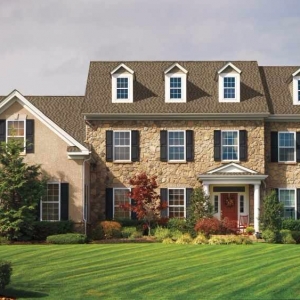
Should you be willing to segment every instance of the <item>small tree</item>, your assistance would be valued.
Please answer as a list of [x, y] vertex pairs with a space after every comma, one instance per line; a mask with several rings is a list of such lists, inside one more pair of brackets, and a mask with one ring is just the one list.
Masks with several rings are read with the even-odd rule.
[[129, 193], [129, 197], [133, 200], [132, 204], [128, 203], [123, 205], [124, 209], [130, 210], [136, 214], [138, 220], [144, 220], [148, 228], [148, 234], [151, 235], [151, 222], [159, 219], [161, 215], [161, 211], [167, 207], [166, 202], [161, 202], [159, 194], [154, 190], [158, 188], [158, 185], [156, 181], [157, 177], [156, 176], [148, 177], [144, 171], [143, 173], [135, 175], [129, 182], [133, 187]]
[[30, 238], [33, 228], [33, 223], [36, 217], [36, 209], [38, 202], [44, 193], [46, 186], [46, 180], [40, 179], [41, 176], [40, 165], [29, 165], [23, 162], [24, 158], [20, 154], [24, 149], [19, 142], [13, 139], [8, 142], [7, 144], [3, 143], [0, 144], [0, 235], [5, 236], [9, 239], [19, 239], [22, 237]]
[[279, 202], [278, 196], [277, 195], [275, 191], [274, 190], [264, 198], [263, 205], [263, 209], [260, 218], [261, 228], [264, 230], [268, 229], [274, 232], [278, 232], [281, 230], [282, 224], [282, 216], [283, 210], [284, 208], [283, 203]]
[[189, 208], [188, 209], [188, 216], [187, 221], [188, 225], [191, 230], [195, 226], [197, 221], [204, 218], [212, 218], [213, 216], [213, 206], [208, 195], [205, 194], [202, 188], [196, 188], [191, 195]]

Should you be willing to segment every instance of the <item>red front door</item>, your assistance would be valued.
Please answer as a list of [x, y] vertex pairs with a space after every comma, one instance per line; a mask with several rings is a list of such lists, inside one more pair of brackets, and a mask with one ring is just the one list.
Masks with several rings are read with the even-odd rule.
[[238, 194], [236, 193], [221, 193], [221, 217], [222, 219], [226, 217], [231, 220], [237, 221], [238, 219]]

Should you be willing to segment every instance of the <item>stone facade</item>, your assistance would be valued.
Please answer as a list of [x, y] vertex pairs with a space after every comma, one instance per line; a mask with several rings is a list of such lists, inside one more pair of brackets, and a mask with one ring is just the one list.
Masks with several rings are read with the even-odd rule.
[[[244, 121], [208, 120], [204, 121], [93, 121], [93, 126], [87, 126], [87, 142], [92, 145], [96, 161], [96, 167], [91, 176], [91, 220], [103, 219], [105, 211], [105, 191], [106, 187], [128, 187], [129, 179], [138, 173], [144, 171], [149, 175], [157, 175], [159, 188], [176, 187], [196, 187], [201, 185], [197, 178], [200, 173], [203, 173], [222, 165], [222, 162], [218, 162], [214, 161], [214, 130], [247, 130], [248, 140], [248, 159], [244, 162], [239, 162], [239, 164], [262, 174], [265, 174], [265, 161], [264, 156], [265, 152], [264, 133], [265, 128], [263, 121]], [[106, 130], [139, 130], [140, 134], [140, 161], [132, 163], [122, 163], [106, 162], [105, 143]], [[194, 162], [176, 163], [160, 162], [160, 130], [175, 130], [194, 130]]]

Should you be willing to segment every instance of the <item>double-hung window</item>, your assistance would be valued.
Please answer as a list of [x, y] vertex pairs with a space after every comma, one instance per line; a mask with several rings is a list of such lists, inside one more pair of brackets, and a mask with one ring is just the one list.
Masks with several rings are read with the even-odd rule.
[[222, 160], [234, 161], [239, 160], [239, 131], [222, 131], [221, 141], [222, 145]]
[[114, 161], [131, 161], [131, 131], [115, 131], [113, 132], [114, 152]]
[[186, 216], [186, 211], [185, 207], [186, 207], [185, 193], [185, 189], [183, 188], [170, 188], [168, 191], [168, 204], [169, 218], [185, 218]]
[[170, 99], [181, 99], [182, 97], [182, 78], [180, 77], [171, 77], [170, 80]]
[[295, 162], [296, 154], [295, 156], [296, 143], [296, 139], [295, 132], [279, 132], [278, 135], [278, 152], [279, 162]]
[[296, 217], [295, 209], [296, 199], [296, 193], [295, 189], [279, 189], [279, 201], [283, 203], [284, 204], [284, 208], [283, 217], [287, 219], [288, 218], [290, 218], [295, 219]]
[[236, 97], [236, 78], [234, 77], [224, 77], [224, 83], [223, 81], [224, 87], [224, 99], [235, 99]]
[[117, 84], [116, 91], [117, 99], [128, 99], [129, 97], [129, 81], [128, 77], [119, 77], [121, 78], [117, 78]]
[[41, 220], [44, 221], [60, 221], [60, 201], [61, 203], [60, 194], [61, 196], [60, 189], [60, 183], [48, 183], [47, 186], [46, 195], [42, 197], [41, 206]]
[[168, 160], [171, 161], [184, 161], [185, 159], [185, 144], [186, 146], [185, 139], [185, 131], [168, 131]]
[[7, 136], [7, 142], [13, 140], [17, 141], [20, 145], [20, 146], [24, 146], [25, 149], [26, 143], [25, 136], [26, 128], [26, 124], [25, 120], [7, 120], [7, 133], [6, 138]]
[[131, 214], [129, 210], [125, 210], [122, 206], [122, 205], [127, 204], [129, 204], [131, 200], [128, 195], [128, 194], [130, 190], [127, 188], [114, 188], [113, 191], [113, 202], [114, 200], [113, 207], [113, 218], [115, 219], [119, 219], [130, 218], [130, 214]]

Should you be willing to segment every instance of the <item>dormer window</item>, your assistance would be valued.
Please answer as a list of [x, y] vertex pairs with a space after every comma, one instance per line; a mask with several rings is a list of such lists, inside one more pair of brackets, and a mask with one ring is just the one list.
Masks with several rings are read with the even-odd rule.
[[294, 73], [292, 74], [293, 78], [293, 104], [296, 105], [300, 105], [300, 69], [299, 69]]
[[165, 102], [175, 103], [186, 102], [186, 91], [187, 71], [183, 67], [176, 63], [175, 63], [164, 72], [165, 74]]
[[241, 70], [240, 70], [231, 63], [226, 64], [221, 70], [218, 71], [219, 77], [219, 101], [222, 102], [240, 102], [240, 76]]
[[127, 67], [125, 64], [121, 64], [111, 72], [112, 80], [112, 102], [115, 103], [132, 103], [133, 101], [133, 87], [134, 71]]

